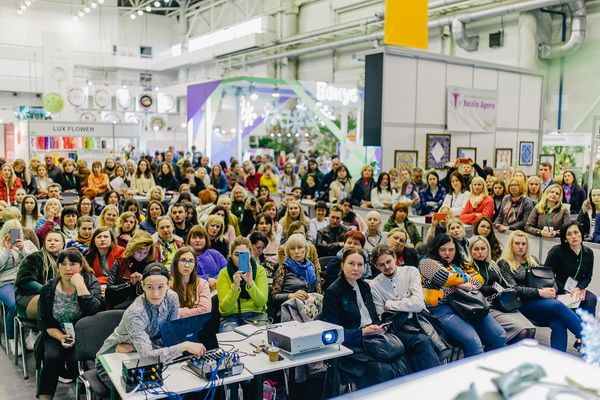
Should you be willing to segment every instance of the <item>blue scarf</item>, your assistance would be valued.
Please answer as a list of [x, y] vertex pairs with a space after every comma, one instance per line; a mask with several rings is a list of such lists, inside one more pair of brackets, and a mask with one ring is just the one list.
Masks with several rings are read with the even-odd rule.
[[304, 262], [299, 262], [292, 259], [288, 256], [284, 262], [285, 266], [291, 270], [297, 275], [306, 281], [309, 286], [314, 286], [316, 283], [316, 278], [317, 280], [314, 264], [305, 257]]

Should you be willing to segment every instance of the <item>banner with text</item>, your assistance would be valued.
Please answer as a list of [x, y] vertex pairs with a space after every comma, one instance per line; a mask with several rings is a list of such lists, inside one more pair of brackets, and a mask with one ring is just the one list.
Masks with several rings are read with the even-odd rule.
[[468, 132], [494, 132], [496, 127], [497, 115], [497, 91], [475, 89], [456, 87], [448, 87], [447, 104], [447, 130], [451, 131]]

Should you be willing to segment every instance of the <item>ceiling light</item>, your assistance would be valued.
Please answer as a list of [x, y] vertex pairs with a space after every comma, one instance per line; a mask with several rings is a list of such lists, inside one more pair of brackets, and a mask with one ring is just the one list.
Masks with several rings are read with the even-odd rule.
[[84, 12], [83, 11], [79, 11], [78, 14], [79, 17], [83, 17], [84, 16]]
[[18, 8], [17, 13], [18, 15], [22, 15], [23, 14], [23, 10], [19, 9]]
[[27, 6], [31, 6], [31, 1], [29, 0], [25, 0], [25, 5]]
[[160, 90], [158, 86], [156, 86], [154, 90], [158, 92]]
[[28, 7], [23, 4], [21, 4], [20, 9], [23, 11], [25, 11], [27, 8]]
[[99, 5], [100, 4], [103, 4], [104, 2], [104, 0], [98, 0]]
[[90, 8], [86, 6], [84, 9], [85, 14], [86, 13], [90, 13], [91, 11], [91, 9]]
[[90, 6], [95, 9], [96, 7], [97, 9], [97, 3], [93, 2], [92, 3], [91, 1]]
[[122, 84], [122, 88], [125, 89], [127, 88], [127, 85], [126, 84]]
[[148, 4], [145, 8], [146, 12], [150, 12], [152, 11], [152, 7], [149, 5]]
[[130, 17], [130, 19], [134, 20], [136, 17], [136, 15], [135, 14], [131, 14]]
[[138, 10], [137, 13], [140, 17], [141, 16], [143, 15], [143, 11], [142, 10]]
[[156, 6], [157, 8], [161, 6], [160, 0], [159, 2], [158, 0], [153, 3], [155, 8]]
[[87, 84], [88, 86], [92, 86], [93, 84], [94, 83], [90, 80], [87, 80]]
[[187, 124], [186, 122], [182, 122], [180, 125], [181, 128], [184, 129], [182, 128], [187, 128]]

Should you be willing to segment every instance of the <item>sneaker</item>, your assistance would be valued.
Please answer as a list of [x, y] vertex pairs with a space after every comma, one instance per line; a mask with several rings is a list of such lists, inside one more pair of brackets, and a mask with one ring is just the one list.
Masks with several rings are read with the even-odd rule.
[[70, 378], [65, 378], [61, 376], [59, 376], [58, 381], [64, 384], [69, 384], [73, 382], [75, 380]]
[[[15, 339], [8, 339], [9, 347], [9, 353], [12, 354], [14, 353]], [[22, 349], [23, 348], [19, 347], [17, 357], [21, 355], [22, 351]]]
[[35, 333], [32, 331], [30, 331], [26, 339], [25, 340], [25, 345], [26, 349], [31, 351], [35, 349], [35, 344], [40, 334], [39, 333]]

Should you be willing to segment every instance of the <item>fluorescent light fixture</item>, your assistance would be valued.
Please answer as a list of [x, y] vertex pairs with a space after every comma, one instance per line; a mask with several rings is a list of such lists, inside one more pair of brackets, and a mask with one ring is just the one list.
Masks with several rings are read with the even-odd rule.
[[91, 9], [90, 8], [86, 6], [84, 9], [85, 14], [86, 13], [90, 13], [91, 11]]
[[213, 46], [229, 41], [233, 40], [254, 34], [261, 33], [264, 31], [263, 22], [263, 17], [258, 17], [220, 30], [190, 39], [188, 46], [189, 51], [194, 51], [207, 48]]
[[130, 14], [130, 18], [131, 20], [135, 20], [136, 16], [135, 14]]
[[152, 11], [152, 7], [149, 5], [148, 4], [145, 8], [146, 12], [150, 12]]
[[93, 9], [97, 8], [97, 3], [93, 2], [90, 3], [91, 8], [95, 8]]
[[138, 10], [137, 13], [139, 16], [142, 16], [144, 12], [142, 10]]

